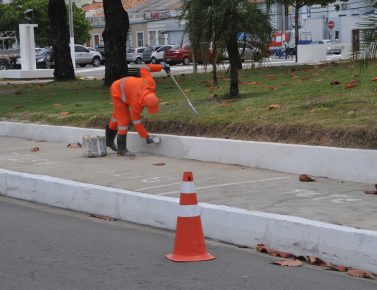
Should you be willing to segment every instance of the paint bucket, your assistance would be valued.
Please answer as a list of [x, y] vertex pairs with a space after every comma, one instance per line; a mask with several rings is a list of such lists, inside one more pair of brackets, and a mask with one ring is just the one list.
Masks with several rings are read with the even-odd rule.
[[99, 157], [106, 156], [107, 153], [106, 148], [106, 137], [104, 136], [94, 136], [84, 135], [82, 139], [82, 143], [83, 153], [84, 157]]

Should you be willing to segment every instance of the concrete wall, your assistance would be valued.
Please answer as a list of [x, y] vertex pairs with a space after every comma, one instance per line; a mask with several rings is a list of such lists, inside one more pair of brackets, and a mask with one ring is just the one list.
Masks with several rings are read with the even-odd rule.
[[324, 43], [323, 45], [319, 44], [314, 44], [316, 45], [298, 45], [297, 54], [298, 52], [298, 63], [314, 63], [324, 61], [326, 60], [327, 52], [327, 47]]

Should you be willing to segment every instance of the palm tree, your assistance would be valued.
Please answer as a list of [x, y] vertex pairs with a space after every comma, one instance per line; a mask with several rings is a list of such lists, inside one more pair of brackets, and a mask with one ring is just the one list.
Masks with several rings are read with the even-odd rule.
[[271, 41], [273, 30], [268, 14], [259, 7], [256, 3], [246, 0], [184, 0], [183, 16], [186, 20], [187, 27], [194, 52], [194, 56], [199, 51], [206, 51], [212, 41], [215, 54], [226, 49], [229, 55], [230, 71], [230, 86], [229, 97], [236, 97], [239, 91], [238, 84], [238, 70], [241, 64], [241, 60], [238, 45], [238, 38], [241, 33], [249, 35], [254, 48], [259, 49], [262, 53], [266, 51], [267, 44]]
[[377, 57], [377, 0], [370, 0], [369, 6], [375, 10], [361, 23], [359, 25], [360, 28], [358, 37], [359, 41], [354, 48], [354, 52], [356, 53], [356, 57], [362, 60], [372, 59]]

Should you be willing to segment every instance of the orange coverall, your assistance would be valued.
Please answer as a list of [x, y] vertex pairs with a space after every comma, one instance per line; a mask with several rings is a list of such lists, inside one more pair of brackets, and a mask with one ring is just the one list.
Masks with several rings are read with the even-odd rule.
[[146, 105], [145, 97], [151, 93], [155, 94], [156, 85], [150, 72], [159, 72], [164, 67], [159, 64], [153, 64], [151, 65], [146, 65], [140, 69], [140, 73], [141, 77], [127, 77], [114, 81], [110, 88], [110, 93], [112, 98], [113, 106], [114, 107], [112, 117], [109, 124], [109, 128], [116, 131], [117, 129], [119, 135], [124, 135], [128, 134], [129, 124], [131, 120], [136, 131], [137, 131], [141, 138], [145, 138], [148, 136], [148, 132], [145, 128], [141, 120], [141, 113]]

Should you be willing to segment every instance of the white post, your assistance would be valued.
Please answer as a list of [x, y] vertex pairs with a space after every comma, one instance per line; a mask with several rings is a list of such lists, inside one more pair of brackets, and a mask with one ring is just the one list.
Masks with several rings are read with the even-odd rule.
[[73, 21], [72, 3], [72, 0], [69, 0], [69, 22], [70, 40], [70, 47], [72, 63], [74, 68], [76, 67], [75, 60], [75, 51], [74, 44], [75, 46], [74, 39]]
[[36, 70], [35, 45], [34, 30], [34, 27], [38, 27], [38, 25], [36, 24], [19, 24], [20, 42], [21, 65], [21, 70]]

